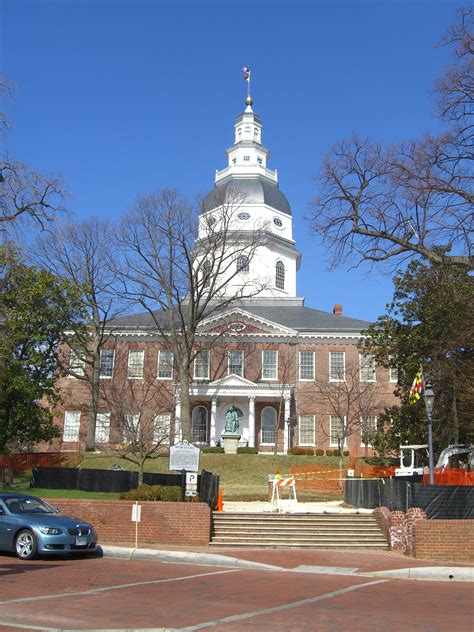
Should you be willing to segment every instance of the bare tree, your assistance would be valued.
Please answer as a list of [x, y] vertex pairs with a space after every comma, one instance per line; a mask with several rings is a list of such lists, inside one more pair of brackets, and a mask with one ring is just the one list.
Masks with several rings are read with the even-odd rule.
[[454, 63], [437, 82], [436, 89], [439, 96], [439, 114], [447, 126], [439, 136], [429, 135], [387, 148], [356, 136], [335, 145], [325, 158], [317, 181], [320, 193], [312, 202], [311, 226], [315, 232], [321, 235], [330, 248], [332, 266], [351, 260], [357, 262], [391, 262], [395, 266], [405, 259], [420, 256], [436, 263], [460, 264], [473, 268], [472, 243], [474, 193], [472, 187], [472, 123], [474, 93], [472, 8], [460, 11], [458, 22], [452, 29], [447, 41], [454, 49]]
[[114, 231], [107, 221], [94, 218], [81, 222], [71, 222], [56, 225], [51, 234], [39, 238], [34, 249], [34, 259], [45, 268], [68, 280], [81, 289], [83, 305], [88, 315], [87, 327], [68, 332], [70, 352], [63, 365], [65, 372], [87, 384], [91, 396], [88, 428], [86, 440], [86, 450], [93, 450], [95, 446], [95, 429], [99, 398], [100, 376], [100, 358], [101, 350], [113, 332], [109, 324], [124, 308], [117, 291], [116, 269], [120, 259], [113, 238]]
[[[243, 201], [237, 192], [220, 201], [212, 215], [203, 213], [199, 216], [176, 190], [169, 189], [140, 199], [124, 220], [120, 238], [126, 261], [123, 276], [124, 292], [128, 299], [139, 303], [149, 314], [154, 327], [166, 346], [172, 351], [178, 380], [181, 411], [180, 423], [183, 437], [192, 441], [192, 429], [189, 388], [192, 363], [199, 352], [207, 350], [221, 339], [225, 332], [200, 337], [200, 332], [206, 320], [218, 315], [240, 300], [260, 294], [264, 283], [246, 282], [237, 262], [240, 256], [249, 264], [264, 239], [264, 227], [243, 233], [236, 228], [235, 217]], [[232, 283], [238, 279], [240, 284], [233, 289]]]
[[[336, 441], [339, 457], [339, 469], [343, 468], [343, 454], [348, 438], [354, 434], [362, 433], [362, 440], [368, 444], [373, 438], [370, 429], [370, 424], [368, 420], [378, 408], [378, 400], [376, 383], [361, 381], [359, 373], [360, 369], [356, 362], [346, 364], [345, 370], [337, 381], [326, 381], [322, 379], [315, 379], [313, 393], [319, 409], [323, 413], [319, 424], [321, 432], [330, 439], [330, 443]], [[328, 426], [324, 418], [331, 415], [333, 424]]]
[[164, 387], [162, 382], [157, 382], [155, 375], [145, 373], [142, 380], [129, 380], [125, 372], [117, 372], [116, 378], [103, 385], [101, 396], [101, 401], [107, 403], [107, 407], [110, 412], [113, 424], [107, 448], [123, 459], [138, 466], [138, 484], [142, 485], [145, 464], [149, 461], [162, 456], [170, 442], [172, 414], [168, 412], [173, 409], [173, 400], [172, 391]]
[[[11, 158], [4, 152], [0, 157], [0, 230], [4, 239], [9, 235], [15, 234], [26, 223], [34, 223], [43, 230], [57, 217], [59, 213], [65, 212], [64, 201], [66, 195], [62, 180], [59, 176], [39, 174], [23, 163]], [[12, 96], [14, 86], [4, 77], [0, 76], [0, 97]], [[8, 127], [8, 121], [4, 113], [0, 111], [0, 132], [5, 132]]]

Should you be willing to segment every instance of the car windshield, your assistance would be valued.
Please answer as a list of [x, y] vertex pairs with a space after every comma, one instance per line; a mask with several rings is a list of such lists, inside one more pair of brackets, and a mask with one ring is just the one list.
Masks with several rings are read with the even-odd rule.
[[9, 511], [14, 514], [33, 513], [48, 513], [46, 514], [56, 513], [54, 509], [46, 503], [39, 499], [35, 498], [16, 498], [12, 497], [7, 499], [4, 501]]

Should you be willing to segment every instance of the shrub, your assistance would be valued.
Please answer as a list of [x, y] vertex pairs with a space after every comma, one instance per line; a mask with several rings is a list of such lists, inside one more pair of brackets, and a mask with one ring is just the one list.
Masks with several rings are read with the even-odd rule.
[[258, 454], [258, 450], [254, 447], [238, 447], [237, 450], [237, 454]]
[[143, 484], [136, 489], [120, 493], [120, 500], [147, 501], [177, 501], [181, 499], [181, 488], [177, 486], [149, 485]]
[[334, 456], [336, 454], [337, 456], [337, 451], [329, 449], [327, 450], [326, 451], [326, 456]]
[[362, 458], [362, 461], [372, 466], [383, 467], [393, 465], [398, 465], [398, 459], [394, 458], [377, 456], [368, 457]]
[[202, 449], [201, 452], [204, 453], [224, 453], [224, 448], [220, 446], [215, 446], [211, 447], [207, 447]]
[[314, 449], [310, 447], [305, 447], [295, 446], [291, 448], [290, 447], [289, 453], [293, 455], [314, 455]]
[[345, 457], [349, 457], [350, 456], [350, 452], [347, 450], [346, 449], [343, 453], [344, 458]]
[[315, 450], [315, 455], [318, 456], [324, 456], [324, 450], [319, 448]]

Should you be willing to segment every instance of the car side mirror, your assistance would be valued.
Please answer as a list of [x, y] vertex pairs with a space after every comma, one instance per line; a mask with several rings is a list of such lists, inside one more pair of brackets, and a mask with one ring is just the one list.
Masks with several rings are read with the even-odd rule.
[[2, 507], [0, 507], [0, 516], [3, 515], [5, 515], [5, 513]]

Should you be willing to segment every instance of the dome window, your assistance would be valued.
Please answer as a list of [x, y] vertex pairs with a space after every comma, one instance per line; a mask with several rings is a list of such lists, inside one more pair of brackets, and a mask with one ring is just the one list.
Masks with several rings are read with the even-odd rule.
[[244, 155], [243, 160], [246, 161], [250, 161], [250, 156], [248, 155]]
[[246, 212], [240, 212], [237, 216], [239, 220], [244, 221], [246, 221], [250, 219], [250, 213]]
[[278, 228], [281, 228], [283, 225], [283, 223], [281, 219], [277, 217], [273, 218], [273, 220], [274, 225]]
[[278, 261], [276, 262], [275, 271], [275, 284], [276, 288], [281, 289], [283, 290], [285, 286], [285, 267], [283, 262], [282, 261]]
[[236, 264], [237, 268], [237, 272], [249, 272], [249, 261], [247, 257], [243, 255], [240, 255], [237, 259]]

